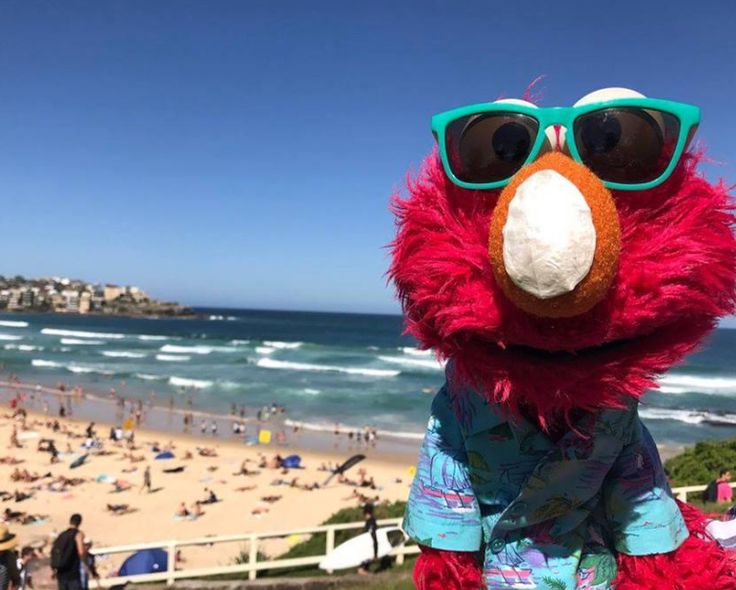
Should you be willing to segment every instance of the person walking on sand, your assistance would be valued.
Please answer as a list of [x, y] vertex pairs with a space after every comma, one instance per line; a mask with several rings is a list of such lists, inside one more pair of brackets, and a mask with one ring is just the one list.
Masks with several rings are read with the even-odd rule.
[[[51, 567], [58, 584], [58, 590], [82, 590], [82, 583], [80, 571], [80, 567], [87, 567], [87, 551], [84, 534], [80, 529], [82, 518], [81, 514], [76, 513], [71, 516], [68, 529], [60, 534], [53, 543], [51, 554]], [[88, 571], [88, 575], [97, 579], [96, 573]]]
[[21, 579], [17, 568], [16, 555], [14, 549], [17, 544], [17, 540], [16, 535], [10, 532], [7, 524], [3, 523], [0, 526], [0, 590], [15, 589], [20, 587], [21, 583]]
[[145, 489], [148, 493], [151, 493], [152, 489], [151, 474], [150, 465], [147, 465], [144, 471], [143, 476], [143, 482], [141, 487], [139, 493]]

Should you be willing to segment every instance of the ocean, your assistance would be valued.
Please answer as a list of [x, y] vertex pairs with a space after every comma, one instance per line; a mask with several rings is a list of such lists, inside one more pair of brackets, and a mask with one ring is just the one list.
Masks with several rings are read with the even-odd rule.
[[[286, 407], [289, 418], [316, 430], [333, 430], [336, 423], [357, 428], [369, 425], [398, 438], [421, 438], [433, 393], [443, 382], [442, 368], [430, 353], [418, 350], [413, 339], [401, 335], [402, 319], [397, 316], [216, 309], [198, 309], [204, 319], [153, 319], [43, 314], [0, 314], [0, 360], [5, 372], [17, 375], [22, 381], [54, 387], [61, 383], [84, 386], [85, 391], [107, 396], [112, 389], [129, 399], [150, 399], [152, 391], [162, 406], [173, 396], [178, 407], [189, 397], [195, 410], [228, 414], [232, 404], [245, 404], [251, 416], [256, 408], [275, 402]], [[736, 330], [718, 329], [700, 352], [660, 379], [661, 390], [646, 393], [639, 412], [658, 442], [681, 445], [704, 439], [736, 436]]]

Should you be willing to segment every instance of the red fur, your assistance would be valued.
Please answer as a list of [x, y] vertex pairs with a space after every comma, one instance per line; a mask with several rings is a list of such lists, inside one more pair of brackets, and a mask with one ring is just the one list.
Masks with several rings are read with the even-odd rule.
[[734, 590], [736, 586], [736, 553], [724, 550], [705, 533], [706, 516], [691, 506], [680, 503], [680, 507], [691, 535], [676, 551], [666, 554], [634, 557], [621, 554], [618, 558], [618, 574], [614, 587], [619, 590]]
[[478, 590], [484, 586], [480, 565], [475, 554], [471, 553], [442, 551], [421, 546], [421, 554], [417, 560], [413, 573], [415, 587], [419, 590]]
[[488, 229], [498, 191], [471, 191], [457, 187], [446, 178], [436, 152], [428, 157], [417, 179], [409, 182], [409, 199], [393, 198], [398, 228], [390, 271], [406, 311], [407, 329], [425, 348], [434, 348], [440, 357], [454, 360], [456, 377], [469, 383], [493, 400], [517, 411], [522, 407], [543, 425], [546, 417], [558, 420], [576, 409], [591, 410], [619, 405], [624, 395], [637, 397], [656, 385], [655, 379], [694, 349], [721, 316], [733, 311], [736, 280], [736, 243], [731, 229], [734, 219], [724, 184], [710, 185], [696, 170], [699, 155], [687, 155], [669, 180], [653, 190], [614, 192], [622, 231], [622, 246], [617, 276], [606, 298], [583, 316], [551, 320], [523, 313], [508, 300], [494, 280], [488, 254]]

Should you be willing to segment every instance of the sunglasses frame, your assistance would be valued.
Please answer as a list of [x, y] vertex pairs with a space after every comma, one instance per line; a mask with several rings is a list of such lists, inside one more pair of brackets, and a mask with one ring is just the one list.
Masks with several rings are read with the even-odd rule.
[[536, 159], [545, 141], [547, 128], [556, 125], [564, 126], [566, 130], [566, 146], [575, 161], [584, 165], [576, 145], [573, 130], [576, 119], [583, 115], [609, 108], [626, 107], [636, 107], [664, 112], [677, 118], [679, 122], [679, 135], [671, 160], [665, 170], [654, 180], [633, 184], [602, 181], [606, 188], [620, 190], [644, 190], [658, 186], [671, 175], [686, 148], [700, 121], [700, 108], [694, 105], [666, 100], [643, 98], [621, 98], [570, 107], [537, 107], [503, 102], [474, 104], [437, 114], [432, 117], [431, 124], [433, 134], [438, 143], [441, 160], [446, 174], [453, 183], [467, 189], [483, 190], [500, 188], [509, 183], [513, 175], [503, 180], [486, 183], [475, 183], [463, 181], [456, 177], [451, 168], [447, 153], [446, 136], [447, 126], [454, 121], [467, 116], [497, 112], [523, 114], [536, 120], [539, 126], [536, 138], [525, 161], [519, 170]]

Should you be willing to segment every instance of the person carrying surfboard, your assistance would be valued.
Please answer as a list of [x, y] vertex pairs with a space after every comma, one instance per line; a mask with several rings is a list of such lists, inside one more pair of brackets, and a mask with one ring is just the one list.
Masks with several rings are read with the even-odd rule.
[[370, 533], [373, 543], [373, 558], [366, 560], [359, 566], [358, 571], [359, 574], [367, 575], [371, 573], [368, 568], [378, 557], [378, 541], [376, 532], [377, 530], [377, 523], [374, 514], [372, 504], [367, 503], [363, 507], [363, 515], [365, 520], [364, 531]]

